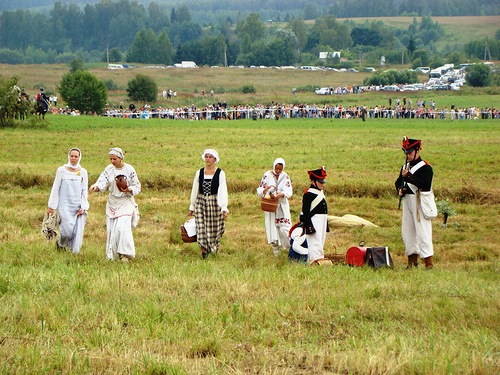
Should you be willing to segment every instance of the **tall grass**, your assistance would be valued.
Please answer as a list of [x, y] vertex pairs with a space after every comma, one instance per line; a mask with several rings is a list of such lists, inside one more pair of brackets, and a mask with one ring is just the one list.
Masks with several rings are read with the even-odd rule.
[[[0, 343], [1, 373], [239, 374], [257, 373], [290, 374], [497, 374], [500, 368], [498, 265], [499, 169], [496, 162], [500, 139], [497, 121], [449, 122], [443, 121], [280, 120], [201, 122], [49, 116], [47, 128], [2, 130], [0, 140]], [[331, 215], [353, 213], [374, 222], [379, 228], [337, 228], [328, 234], [326, 252], [342, 253], [364, 239], [369, 246], [388, 245], [395, 262], [395, 269], [376, 271], [339, 265], [325, 268], [289, 264], [285, 255], [275, 258], [265, 240], [263, 218], [255, 192], [261, 177], [276, 157], [284, 157], [295, 191], [291, 204], [293, 218], [298, 219], [302, 192], [308, 185], [306, 170], [326, 165], [329, 176], [325, 191]], [[91, 184], [108, 163], [107, 152], [112, 145], [124, 148], [127, 162], [135, 166], [144, 189], [137, 199], [143, 216], [135, 234], [138, 258], [130, 264], [105, 261], [105, 195], [93, 194], [81, 256], [57, 252], [53, 243], [47, 243], [39, 232], [56, 168], [65, 162], [68, 149], [76, 145], [83, 150], [82, 164], [89, 172]], [[406, 271], [394, 183], [403, 160], [400, 143], [404, 135], [423, 139], [423, 157], [431, 163], [435, 173], [434, 188], [438, 199], [448, 198], [457, 212], [444, 229], [437, 218], [433, 224], [436, 259], [435, 271]], [[206, 147], [217, 148], [228, 178], [231, 212], [219, 255], [203, 262], [196, 244], [182, 244], [179, 229], [188, 210], [189, 193], [195, 170], [203, 165], [201, 154]]]

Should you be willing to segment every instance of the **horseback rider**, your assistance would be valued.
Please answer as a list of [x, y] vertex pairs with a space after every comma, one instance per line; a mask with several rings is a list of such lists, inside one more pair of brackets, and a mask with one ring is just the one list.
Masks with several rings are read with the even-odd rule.
[[47, 103], [48, 103], [48, 98], [44, 91], [44, 88], [42, 87], [40, 87], [40, 92], [37, 94], [36, 99], [37, 102], [44, 101]]
[[48, 111], [49, 107], [49, 101], [47, 96], [44, 91], [44, 87], [40, 87], [40, 91], [37, 95], [36, 97], [37, 107], [36, 112], [44, 117], [45, 113]]

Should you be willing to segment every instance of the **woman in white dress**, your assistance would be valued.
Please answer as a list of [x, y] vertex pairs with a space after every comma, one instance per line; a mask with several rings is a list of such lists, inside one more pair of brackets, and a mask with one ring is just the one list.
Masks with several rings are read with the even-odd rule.
[[257, 195], [261, 198], [271, 194], [278, 203], [277, 212], [265, 212], [264, 217], [268, 244], [271, 244], [274, 253], [277, 257], [282, 249], [288, 251], [289, 245], [289, 232], [291, 228], [291, 217], [288, 199], [292, 196], [293, 192], [291, 181], [289, 175], [284, 171], [285, 165], [285, 161], [281, 158], [277, 158], [273, 164], [273, 169], [266, 172], [263, 176], [257, 191]]
[[59, 227], [60, 231], [60, 235], [55, 244], [60, 251], [68, 248], [75, 254], [79, 254], [83, 241], [84, 229], [86, 222], [88, 208], [89, 210], [88, 193], [88, 172], [80, 165], [81, 157], [81, 151], [77, 148], [72, 148], [68, 153], [68, 163], [58, 168], [49, 199], [47, 213], [52, 215], [57, 209], [61, 220]]
[[[121, 148], [115, 147], [110, 149], [109, 156], [111, 164], [106, 167], [99, 177], [96, 183], [90, 187], [90, 191], [100, 192], [109, 190], [108, 200], [106, 206], [106, 220], [107, 232], [106, 255], [107, 259], [112, 260], [117, 258], [123, 261], [127, 261], [135, 257], [135, 246], [132, 232], [133, 222], [132, 220], [136, 206], [134, 196], [140, 193], [141, 189], [141, 185], [133, 166], [123, 162], [124, 157], [124, 153]], [[117, 176], [124, 176], [127, 184], [127, 188], [118, 188], [116, 180]]]

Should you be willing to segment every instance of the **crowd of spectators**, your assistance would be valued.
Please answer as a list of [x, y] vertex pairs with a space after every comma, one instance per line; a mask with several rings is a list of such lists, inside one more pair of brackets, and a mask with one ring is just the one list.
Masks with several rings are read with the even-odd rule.
[[221, 120], [256, 119], [303, 118], [341, 118], [345, 119], [356, 118], [361, 118], [364, 112], [367, 118], [384, 118], [437, 119], [463, 120], [474, 119], [500, 119], [500, 111], [496, 108], [480, 108], [472, 106], [467, 108], [456, 108], [455, 106], [439, 108], [433, 103], [427, 107], [423, 101], [417, 101], [416, 106], [397, 104], [393, 106], [376, 106], [372, 107], [360, 106], [348, 106], [333, 104], [318, 105], [314, 104], [288, 104], [272, 103], [268, 105], [258, 104], [254, 106], [248, 105], [229, 106], [224, 101], [208, 105], [202, 108], [195, 106], [159, 107], [153, 108], [149, 105], [139, 108], [127, 109], [107, 108], [102, 116], [143, 119], [156, 118], [171, 120]]

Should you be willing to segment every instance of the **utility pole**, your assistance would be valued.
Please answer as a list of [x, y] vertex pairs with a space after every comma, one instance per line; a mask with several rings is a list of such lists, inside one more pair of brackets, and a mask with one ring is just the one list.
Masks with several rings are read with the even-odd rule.
[[487, 59], [487, 53], [490, 61], [491, 59], [491, 55], [488, 43], [488, 40], [486, 36], [485, 38], [485, 44], [484, 57], [484, 61], [488, 60]]

